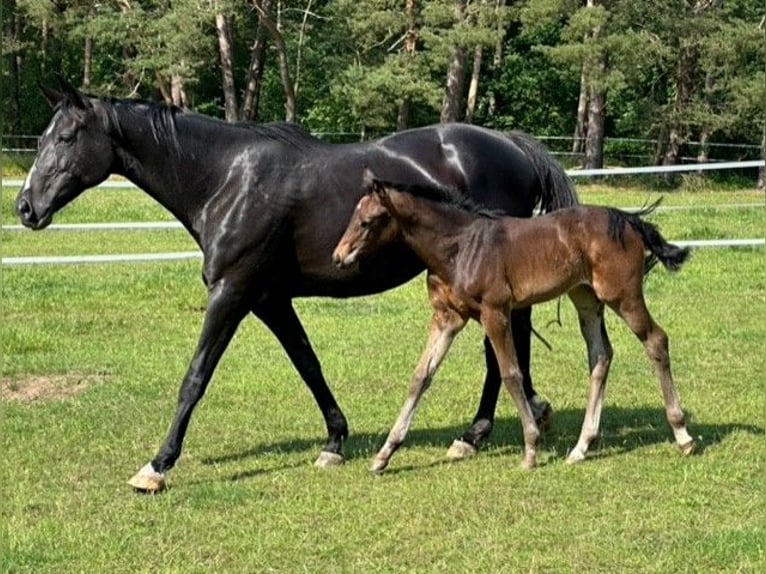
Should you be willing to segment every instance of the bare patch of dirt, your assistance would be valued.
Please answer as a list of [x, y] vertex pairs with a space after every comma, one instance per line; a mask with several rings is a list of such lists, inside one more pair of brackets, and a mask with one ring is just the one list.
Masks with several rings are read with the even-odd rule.
[[1, 392], [2, 401], [26, 403], [53, 401], [60, 401], [80, 394], [90, 387], [107, 381], [111, 377], [107, 375], [70, 373], [58, 375], [32, 375], [8, 377], [2, 377]]

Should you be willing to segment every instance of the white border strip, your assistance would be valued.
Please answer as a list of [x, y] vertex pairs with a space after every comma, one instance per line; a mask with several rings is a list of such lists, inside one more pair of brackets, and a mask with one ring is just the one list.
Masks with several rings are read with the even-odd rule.
[[[57, 256], [9, 257], [1, 259], [3, 266], [42, 265], [85, 264], [126, 263], [193, 260], [202, 258], [202, 252], [174, 252], [170, 253], [148, 253], [97, 255]], [[766, 245], [766, 239], [758, 238], [751, 239], [693, 240], [672, 241], [675, 245], [697, 248], [709, 248], [762, 247]]]

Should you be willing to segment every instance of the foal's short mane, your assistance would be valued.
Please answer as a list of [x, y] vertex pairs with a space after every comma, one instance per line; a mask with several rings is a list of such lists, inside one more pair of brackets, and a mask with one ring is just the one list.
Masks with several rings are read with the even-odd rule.
[[387, 181], [377, 180], [383, 186], [418, 197], [446, 205], [462, 211], [466, 211], [487, 218], [496, 218], [502, 215], [502, 211], [490, 209], [461, 192], [455, 188], [436, 185], [405, 184], [401, 183]]

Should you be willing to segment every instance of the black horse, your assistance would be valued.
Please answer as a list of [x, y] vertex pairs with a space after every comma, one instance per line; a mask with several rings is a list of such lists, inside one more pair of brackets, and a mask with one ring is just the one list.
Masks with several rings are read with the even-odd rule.
[[[55, 114], [41, 138], [38, 154], [17, 200], [16, 209], [25, 227], [45, 229], [56, 212], [86, 189], [97, 185], [113, 173], [127, 177], [171, 212], [197, 241], [204, 255], [202, 277], [208, 291], [208, 303], [199, 342], [180, 389], [177, 410], [168, 435], [158, 454], [129, 482], [140, 490], [156, 491], [165, 488], [165, 473], [177, 462], [190, 418], [237, 326], [250, 311], [263, 321], [279, 340], [317, 402], [327, 425], [328, 440], [316, 463], [323, 467], [343, 462], [342, 447], [348, 433], [347, 421], [325, 381], [318, 361], [292, 305], [293, 297], [312, 296], [348, 297], [380, 292], [404, 283], [423, 270], [421, 262], [403, 245], [392, 245], [360, 264], [341, 271], [333, 264], [331, 254], [364, 190], [363, 167], [370, 166], [380, 178], [414, 184], [448, 186], [468, 193], [483, 204], [516, 216], [531, 216], [536, 205], [547, 211], [578, 202], [570, 180], [540, 144], [520, 132], [508, 136], [478, 127], [450, 124], [410, 130], [367, 143], [339, 145], [324, 144], [293, 124], [231, 124], [160, 104], [86, 96], [61, 79], [61, 91], [42, 88]], [[487, 373], [480, 405], [471, 428], [463, 434], [457, 454], [470, 453], [491, 430], [501, 381], [491, 346], [485, 341]], [[550, 406], [536, 397], [529, 374], [531, 320], [529, 310], [513, 315], [513, 334], [524, 376], [524, 392], [534, 409], [550, 414]]]

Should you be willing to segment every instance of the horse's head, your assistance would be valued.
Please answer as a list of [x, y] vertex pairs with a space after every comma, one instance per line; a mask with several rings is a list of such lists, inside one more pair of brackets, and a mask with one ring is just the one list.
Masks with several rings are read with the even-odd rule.
[[50, 223], [54, 214], [86, 189], [100, 183], [109, 175], [114, 157], [113, 146], [106, 129], [103, 111], [97, 110], [95, 101], [84, 95], [60, 77], [61, 92], [41, 86], [43, 93], [54, 110], [54, 116], [40, 139], [38, 152], [16, 203], [17, 212], [23, 224], [31, 229], [42, 229]]
[[390, 242], [398, 236], [400, 230], [396, 219], [392, 217], [389, 208], [390, 204], [387, 199], [387, 189], [384, 184], [374, 178], [367, 168], [365, 174], [365, 184], [369, 191], [357, 204], [347, 228], [335, 249], [333, 253], [333, 260], [336, 266], [343, 268], [350, 266], [361, 257], [373, 252], [381, 246]]

